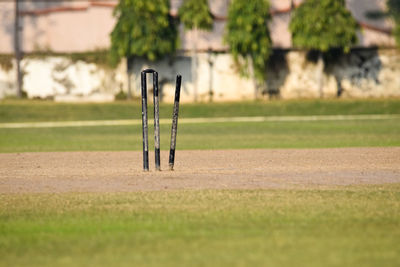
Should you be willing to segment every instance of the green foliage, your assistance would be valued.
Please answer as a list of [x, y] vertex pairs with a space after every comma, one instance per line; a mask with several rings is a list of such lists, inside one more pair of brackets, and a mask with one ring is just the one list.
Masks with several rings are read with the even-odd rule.
[[176, 23], [169, 13], [170, 5], [168, 0], [155, 0], [151, 1], [143, 0], [121, 0], [114, 11], [114, 15], [117, 19], [116, 25], [111, 34], [111, 59], [114, 64], [118, 63], [122, 57], [126, 57], [137, 56], [144, 57], [152, 61], [156, 60], [168, 54], [175, 52], [177, 45], [178, 35]]
[[73, 62], [82, 61], [89, 63], [93, 63], [100, 66], [107, 67], [111, 66], [110, 62], [109, 51], [107, 50], [99, 50], [95, 51], [91, 51], [79, 53], [63, 54], [62, 55], [70, 58]]
[[115, 100], [127, 100], [128, 98], [127, 94], [121, 89], [116, 95], [115, 93]]
[[0, 66], [3, 70], [7, 71], [11, 70], [13, 65], [12, 61], [14, 57], [13, 55], [9, 54], [0, 54]]
[[398, 20], [400, 20], [400, 0], [387, 0], [387, 5], [389, 10], [388, 11], [390, 15], [391, 15]]
[[371, 10], [365, 13], [371, 19], [380, 19], [384, 18], [391, 17], [395, 23], [394, 29], [393, 30], [393, 34], [396, 40], [397, 45], [400, 47], [400, 0], [387, 0], [386, 3], [387, 7], [387, 11], [377, 10]]
[[394, 35], [396, 40], [397, 45], [400, 47], [400, 22], [398, 22], [395, 27], [394, 31]]
[[108, 50], [98, 50], [82, 52], [64, 53], [54, 52], [50, 50], [45, 51], [37, 51], [29, 53], [24, 54], [24, 58], [35, 58], [44, 59], [48, 57], [64, 57], [69, 59], [73, 62], [83, 61], [87, 63], [92, 63], [104, 67], [109, 68], [113, 66], [110, 60], [110, 55]]
[[342, 48], [346, 52], [350, 51], [351, 46], [357, 42], [356, 32], [358, 28], [358, 24], [351, 14], [346, 8], [344, 0], [306, 0], [294, 13], [289, 28], [292, 34], [292, 40], [294, 45], [302, 48], [322, 51], [325, 52], [333, 48]]
[[185, 29], [189, 30], [195, 28], [206, 30], [211, 30], [213, 25], [213, 20], [208, 4], [208, 0], [184, 0], [183, 3], [179, 9], [179, 15], [181, 22], [185, 25]]
[[395, 37], [397, 45], [400, 47], [400, 0], [389, 0], [387, 1], [388, 11], [389, 15], [392, 17], [395, 23], [395, 27], [393, 31], [393, 33]]
[[248, 59], [250, 58], [253, 65], [255, 77], [261, 81], [265, 80], [267, 63], [271, 52], [271, 42], [269, 30], [267, 24], [270, 17], [269, 10], [269, 0], [255, 0], [251, 1], [241, 0], [234, 0], [230, 5], [228, 13], [227, 32], [225, 38], [226, 43], [229, 44], [230, 49], [235, 61], [238, 65], [242, 74], [247, 74], [248, 64], [249, 64]]

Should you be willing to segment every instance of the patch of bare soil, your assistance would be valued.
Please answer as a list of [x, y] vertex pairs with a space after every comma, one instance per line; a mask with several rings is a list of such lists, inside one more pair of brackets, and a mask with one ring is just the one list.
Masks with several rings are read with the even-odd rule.
[[0, 193], [63, 192], [123, 192], [189, 189], [253, 189], [276, 188], [316, 188], [328, 186], [367, 184], [400, 183], [400, 147], [394, 148], [351, 148], [329, 149], [277, 149], [197, 151], [177, 151], [175, 171], [168, 171], [168, 151], [162, 151], [162, 172], [154, 171], [154, 154], [150, 154], [150, 172], [142, 172], [142, 152], [76, 152], [30, 153], [0, 154]]

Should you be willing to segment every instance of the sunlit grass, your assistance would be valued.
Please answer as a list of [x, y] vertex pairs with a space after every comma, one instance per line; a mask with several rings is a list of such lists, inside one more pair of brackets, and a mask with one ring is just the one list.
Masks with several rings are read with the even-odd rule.
[[[328, 100], [297, 100], [275, 101], [242, 102], [230, 103], [211, 103], [181, 104], [180, 113], [180, 118], [205, 117], [261, 116], [302, 115], [371, 114], [400, 114], [400, 99], [369, 99], [363, 100], [341, 99], [332, 99]], [[81, 120], [104, 120], [127, 119], [141, 119], [141, 106], [140, 101], [91, 104], [80, 104], [58, 103], [47, 101], [27, 101], [29, 100], [17, 101], [4, 100], [0, 102], [0, 122], [72, 121]], [[172, 104], [160, 104], [160, 116], [163, 118], [172, 118]], [[149, 112], [152, 113], [152, 105], [149, 101]]]
[[[234, 149], [257, 148], [314, 148], [347, 147], [400, 146], [400, 119], [391, 119], [389, 120], [348, 121], [287, 122], [237, 123], [185, 124], [180, 124], [178, 128], [177, 149], [183, 150], [188, 149]], [[142, 140], [141, 125], [135, 126], [70, 127], [57, 128], [0, 129], [0, 152], [53, 151], [95, 151], [142, 150]], [[165, 150], [169, 149], [170, 135], [170, 125], [161, 125], [161, 148]], [[153, 146], [153, 128], [149, 127], [150, 145]]]
[[285, 266], [397, 266], [400, 259], [400, 185], [395, 185], [335, 188], [319, 190], [249, 190], [153, 192], [96, 194], [73, 193], [65, 194], [34, 194], [18, 195], [6, 194], [0, 195], [0, 265], [5, 266], [27, 265], [32, 266], [176, 266], [236, 266], [240, 265]]

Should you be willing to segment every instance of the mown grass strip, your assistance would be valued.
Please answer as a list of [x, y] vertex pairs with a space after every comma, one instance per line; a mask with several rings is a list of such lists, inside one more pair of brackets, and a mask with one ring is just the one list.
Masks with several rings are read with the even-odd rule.
[[[355, 121], [360, 120], [383, 120], [400, 119], [400, 114], [373, 114], [371, 115], [328, 115], [306, 116], [290, 116], [250, 117], [235, 117], [213, 118], [183, 118], [179, 120], [180, 124], [216, 123], [239, 122], [243, 123], [258, 122], [299, 122], [322, 121], [347, 121], [351, 120]], [[54, 122], [36, 122], [14, 123], [0, 123], [0, 128], [8, 129], [25, 128], [44, 128], [67, 127], [80, 127], [103, 126], [115, 126], [138, 125], [142, 124], [142, 120], [98, 120], [96, 121], [76, 121]], [[172, 122], [167, 119], [160, 119], [160, 123], [165, 124], [169, 124]], [[153, 124], [153, 120], [149, 119], [149, 123]]]
[[[298, 100], [276, 101], [243, 102], [227, 103], [213, 103], [181, 104], [180, 114], [180, 118], [219, 117], [292, 116], [329, 115], [385, 114], [400, 114], [400, 99], [375, 99], [359, 100], [343, 99], [341, 100]], [[28, 122], [61, 121], [102, 120], [114, 120], [137, 119], [141, 119], [141, 109], [140, 102], [121, 102], [94, 104], [86, 103], [80, 104], [58, 103], [47, 101], [14, 101], [0, 101], [0, 122]], [[161, 118], [171, 118], [172, 114], [172, 105], [168, 104], [160, 104], [160, 114]], [[152, 112], [151, 107], [148, 112]]]
[[[400, 146], [400, 119], [391, 119], [387, 120], [325, 121], [283, 122], [233, 122], [219, 123], [183, 124], [179, 125], [177, 140], [177, 149], [234, 149], [269, 148], [310, 148]], [[141, 125], [129, 125], [127, 126], [63, 127], [49, 128], [0, 129], [0, 153], [18, 152], [59, 151], [101, 151], [142, 150], [142, 142]], [[170, 124], [161, 124], [161, 150], [169, 150]], [[153, 127], [150, 122], [149, 134], [153, 134]], [[149, 145], [153, 148], [153, 138], [149, 138]]]
[[152, 192], [100, 194], [46, 194], [0, 195], [0, 266], [85, 266], [89, 265], [102, 266], [116, 265], [121, 266], [235, 266], [239, 265], [278, 266], [397, 266], [400, 259], [400, 227], [400, 185], [346, 187], [318, 190], [247, 190]]

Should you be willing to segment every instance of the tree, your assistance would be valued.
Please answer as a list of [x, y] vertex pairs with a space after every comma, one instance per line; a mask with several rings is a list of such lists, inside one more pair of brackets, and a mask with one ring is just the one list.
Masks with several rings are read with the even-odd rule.
[[393, 33], [395, 37], [397, 45], [400, 47], [400, 0], [387, 0], [388, 14], [391, 16], [395, 23], [395, 29], [394, 27]]
[[170, 0], [155, 0], [151, 1], [141, 0], [120, 0], [114, 11], [114, 15], [118, 20], [111, 34], [111, 59], [114, 64], [118, 64], [121, 58], [127, 57], [128, 87], [128, 97], [131, 96], [129, 79], [130, 59], [136, 56], [145, 58], [151, 61], [154, 61], [163, 57], [176, 51], [178, 40], [178, 33], [176, 23], [169, 13], [170, 7]]
[[192, 64], [191, 68], [193, 85], [194, 87], [194, 101], [197, 101], [197, 97], [198, 93], [197, 88], [197, 77], [196, 73], [197, 65], [197, 54], [196, 56], [197, 49], [198, 29], [207, 30], [211, 30], [213, 25], [213, 19], [208, 4], [208, 0], [184, 0], [183, 3], [179, 9], [179, 16], [182, 23], [183, 23], [186, 30], [193, 30], [193, 34], [194, 38], [192, 40], [193, 47], [192, 48]]
[[358, 28], [358, 24], [351, 14], [349, 10], [346, 9], [345, 0], [306, 0], [301, 6], [296, 9], [292, 17], [289, 28], [292, 35], [292, 41], [294, 45], [300, 48], [319, 51], [318, 64], [318, 80], [320, 97], [323, 97], [323, 91], [322, 76], [324, 68], [323, 58], [323, 54], [329, 50], [337, 48], [341, 49], [346, 53], [350, 51], [351, 46], [357, 42], [356, 32]]
[[241, 74], [245, 76], [250, 75], [254, 82], [255, 96], [257, 99], [258, 91], [258, 83], [265, 82], [266, 74], [267, 62], [271, 53], [271, 49], [272, 45], [269, 31], [267, 23], [270, 18], [269, 7], [269, 0], [254, 0], [250, 1], [244, 0], [233, 0], [229, 7], [228, 14], [227, 30], [225, 37], [225, 42], [229, 45], [230, 51], [236, 64], [239, 68]]

